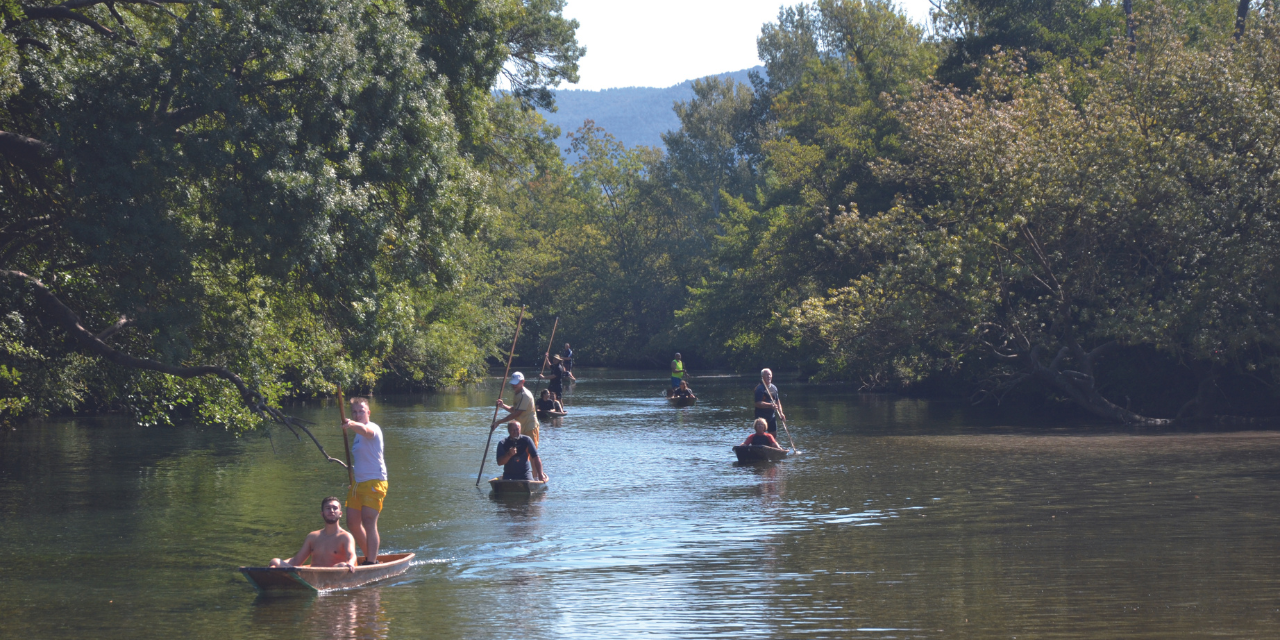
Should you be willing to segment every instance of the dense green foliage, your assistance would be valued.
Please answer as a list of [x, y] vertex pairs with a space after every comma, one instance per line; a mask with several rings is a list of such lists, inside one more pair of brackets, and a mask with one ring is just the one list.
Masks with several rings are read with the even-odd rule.
[[[1128, 422], [1217, 413], [1276, 413], [1280, 372], [1275, 250], [1280, 31], [1271, 10], [1255, 11], [1238, 32], [1234, 1], [1137, 1], [1131, 20], [1121, 4], [1046, 0], [949, 0], [936, 11], [932, 37], [886, 0], [825, 0], [784, 8], [757, 40], [766, 71], [749, 85], [713, 79], [697, 81], [691, 99], [673, 105], [682, 126], [663, 137], [665, 149], [626, 146], [589, 121], [572, 133], [569, 161], [535, 108], [551, 108], [555, 83], [575, 78], [579, 49], [559, 1], [303, 3], [257, 0], [232, 6], [76, 2], [73, 9], [6, 3], [0, 84], [0, 299], [0, 416], [125, 407], [149, 423], [189, 414], [211, 424], [242, 423], [254, 402], [229, 374], [192, 376], [171, 367], [213, 364], [242, 377], [269, 402], [326, 391], [333, 381], [380, 389], [420, 388], [471, 381], [504, 349], [515, 308], [529, 307], [517, 364], [537, 366], [556, 316], [559, 342], [573, 342], [581, 364], [662, 366], [679, 349], [692, 366], [772, 367], [879, 389], [964, 388], [977, 401], [1015, 393], [1063, 400], [1105, 418]], [[70, 305], [86, 329], [76, 329], [49, 296]], [[129, 365], [124, 352], [158, 364]]]
[[0, 158], [0, 294], [6, 314], [0, 320], [0, 411], [9, 414], [126, 407], [147, 424], [189, 414], [206, 423], [249, 426], [255, 403], [277, 404], [282, 397], [330, 392], [333, 384], [407, 388], [464, 382], [480, 375], [510, 321], [510, 296], [480, 274], [490, 253], [475, 234], [488, 218], [486, 156], [496, 153], [489, 112], [500, 111], [489, 90], [506, 61], [517, 58], [510, 75], [522, 98], [544, 100], [546, 85], [576, 74], [575, 24], [560, 17], [561, 3], [549, 0], [451, 5], [447, 18], [434, 3], [254, 0], [225, 4], [78, 1], [54, 6], [5, 5], [6, 25], [0, 41]]
[[[800, 369], [806, 375], [860, 382], [865, 389], [903, 389], [939, 383], [998, 401], [1011, 391], [1059, 398], [1102, 417], [1131, 423], [1209, 413], [1275, 412], [1277, 376], [1274, 276], [1276, 93], [1280, 75], [1275, 22], [1269, 13], [1254, 14], [1242, 39], [1233, 39], [1235, 2], [1137, 3], [1132, 48], [1119, 4], [954, 0], [935, 14], [938, 37], [931, 40], [886, 2], [826, 1], [786, 8], [758, 40], [767, 73], [749, 88], [716, 81], [700, 82], [692, 100], [675, 106], [683, 127], [665, 136], [666, 156], [620, 150], [605, 159], [629, 178], [564, 197], [581, 207], [601, 193], [626, 204], [626, 220], [663, 222], [614, 226], [644, 233], [632, 246], [649, 246], [645, 261], [621, 262], [619, 250], [605, 253], [632, 278], [621, 280], [585, 257], [614, 245], [581, 218], [541, 221], [544, 237], [574, 234], [579, 244], [542, 262], [527, 299], [557, 313], [611, 318], [572, 325], [606, 342], [591, 353], [605, 362], [665, 362], [667, 344], [706, 363]], [[567, 288], [566, 261], [591, 268], [589, 288]], [[600, 176], [601, 154], [588, 154], [570, 172]]]

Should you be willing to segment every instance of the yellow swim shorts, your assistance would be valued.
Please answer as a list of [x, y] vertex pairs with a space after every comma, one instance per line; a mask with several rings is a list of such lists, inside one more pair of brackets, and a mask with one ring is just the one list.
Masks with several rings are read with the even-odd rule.
[[529, 436], [534, 442], [535, 448], [538, 446], [539, 440], [539, 429], [537, 425], [533, 424], [526, 426], [522, 424], [521, 427], [521, 435]]
[[381, 480], [367, 480], [356, 484], [353, 491], [349, 492], [346, 503], [348, 511], [354, 510], [358, 511], [363, 507], [370, 507], [380, 512], [387, 493], [388, 485], [387, 481]]

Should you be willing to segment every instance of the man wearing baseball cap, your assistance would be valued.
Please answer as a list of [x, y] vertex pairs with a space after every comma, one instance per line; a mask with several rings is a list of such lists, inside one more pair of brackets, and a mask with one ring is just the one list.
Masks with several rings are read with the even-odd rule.
[[497, 428], [500, 424], [513, 421], [518, 422], [521, 426], [521, 434], [530, 436], [536, 448], [538, 446], [540, 426], [536, 416], [534, 396], [525, 386], [525, 380], [522, 372], [514, 372], [508, 382], [513, 386], [513, 405], [508, 405], [499, 399], [497, 403], [497, 408], [511, 412], [506, 416], [491, 423], [491, 431]]

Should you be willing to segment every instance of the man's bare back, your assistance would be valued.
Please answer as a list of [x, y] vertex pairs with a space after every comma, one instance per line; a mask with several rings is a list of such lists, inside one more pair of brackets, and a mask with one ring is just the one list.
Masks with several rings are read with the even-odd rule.
[[324, 528], [308, 534], [300, 551], [290, 560], [272, 559], [270, 566], [274, 567], [291, 566], [302, 566], [310, 558], [311, 567], [347, 567], [354, 571], [355, 565], [355, 540], [351, 533], [340, 527], [341, 506], [336, 498], [327, 498], [322, 504], [322, 516], [327, 524]]

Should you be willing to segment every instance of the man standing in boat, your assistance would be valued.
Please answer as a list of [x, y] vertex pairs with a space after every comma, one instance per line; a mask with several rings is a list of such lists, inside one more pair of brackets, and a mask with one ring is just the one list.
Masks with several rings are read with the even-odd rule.
[[754, 389], [754, 397], [755, 417], [765, 419], [767, 426], [767, 433], [776, 435], [777, 431], [776, 419], [780, 415], [785, 421], [785, 415], [782, 411], [777, 388], [772, 383], [773, 374], [770, 369], [766, 368], [761, 371], [761, 383]]
[[685, 372], [681, 354], [677, 352], [670, 364], [671, 374], [671, 388], [675, 389], [679, 387], [685, 376]]
[[491, 432], [504, 422], [516, 421], [521, 426], [525, 435], [529, 435], [536, 447], [539, 441], [539, 433], [540, 425], [536, 416], [536, 406], [533, 394], [525, 387], [525, 379], [522, 373], [517, 371], [512, 374], [509, 381], [513, 388], [513, 405], [508, 405], [500, 399], [496, 403], [500, 409], [509, 411], [509, 414], [491, 424]]
[[356, 564], [355, 540], [351, 534], [340, 527], [342, 508], [338, 498], [332, 496], [322, 499], [321, 514], [325, 524], [324, 528], [308, 534], [301, 549], [293, 558], [286, 560], [272, 558], [269, 567], [291, 567], [302, 566], [310, 558], [312, 567], [347, 567], [353, 572]]
[[497, 463], [504, 465], [503, 480], [534, 480], [546, 482], [548, 478], [544, 472], [537, 452], [536, 445], [529, 436], [521, 435], [521, 425], [517, 422], [513, 421], [507, 424], [509, 436], [497, 445]]
[[380, 540], [377, 523], [388, 488], [386, 464], [384, 458], [384, 441], [382, 429], [370, 420], [370, 409], [368, 400], [359, 396], [350, 399], [351, 417], [344, 425], [344, 429], [349, 429], [356, 434], [351, 449], [355, 485], [351, 490], [347, 498], [348, 526], [365, 555], [364, 564], [376, 564]]
[[[550, 381], [547, 389], [553, 394], [555, 400], [559, 401], [563, 399], [563, 383], [565, 376], [571, 380], [576, 381], [572, 373], [567, 370], [563, 365], [563, 361], [560, 355], [552, 355], [551, 360]], [[546, 378], [546, 376], [540, 373], [539, 378]]]
[[573, 364], [574, 353], [569, 343], [565, 343], [562, 357], [566, 371], [570, 371], [571, 372]]

